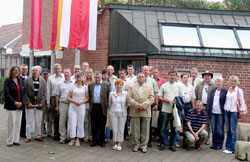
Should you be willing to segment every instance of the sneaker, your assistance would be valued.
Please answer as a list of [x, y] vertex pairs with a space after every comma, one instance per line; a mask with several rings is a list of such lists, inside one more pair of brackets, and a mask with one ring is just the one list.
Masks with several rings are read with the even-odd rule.
[[227, 150], [222, 151], [226, 154], [232, 154], [234, 152]]
[[178, 148], [181, 146], [179, 145], [181, 144], [177, 143], [174, 145]]
[[115, 144], [112, 148], [113, 150], [117, 150], [117, 145]]
[[121, 151], [122, 149], [122, 147], [121, 146], [117, 146], [117, 151]]

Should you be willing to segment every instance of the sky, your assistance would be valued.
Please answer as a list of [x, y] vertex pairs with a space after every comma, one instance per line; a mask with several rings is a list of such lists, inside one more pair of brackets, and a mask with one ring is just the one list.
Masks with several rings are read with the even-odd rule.
[[[22, 22], [23, 16], [23, 0], [0, 0], [0, 26], [7, 24], [11, 24], [15, 23]], [[222, 0], [206, 0], [209, 1], [213, 2], [218, 1], [224, 1]]]

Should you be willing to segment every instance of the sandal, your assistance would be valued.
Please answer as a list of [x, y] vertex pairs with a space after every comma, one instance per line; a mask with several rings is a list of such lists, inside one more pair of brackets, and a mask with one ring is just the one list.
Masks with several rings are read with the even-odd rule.
[[80, 141], [78, 139], [75, 144], [75, 146], [79, 147], [80, 145]]
[[72, 140], [68, 143], [69, 146], [73, 146], [75, 142], [76, 141]]

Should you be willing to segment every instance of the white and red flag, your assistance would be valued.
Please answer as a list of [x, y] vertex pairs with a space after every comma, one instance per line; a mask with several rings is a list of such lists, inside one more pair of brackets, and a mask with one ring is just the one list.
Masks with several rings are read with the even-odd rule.
[[85, 50], [96, 50], [96, 40], [97, 18], [97, 14], [98, 0], [54, 0], [54, 7], [53, 20], [51, 40], [51, 49], [57, 49], [61, 47], [72, 48], [77, 48]]

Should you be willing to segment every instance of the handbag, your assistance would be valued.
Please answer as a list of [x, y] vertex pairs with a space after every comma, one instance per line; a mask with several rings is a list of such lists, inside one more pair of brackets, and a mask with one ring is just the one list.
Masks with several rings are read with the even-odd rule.
[[152, 114], [152, 120], [151, 127], [156, 128], [158, 128], [158, 123], [159, 115], [159, 111], [153, 111]]
[[176, 129], [177, 131], [182, 129], [181, 120], [180, 119], [176, 105], [175, 103], [174, 105], [173, 112], [174, 122], [173, 120], [173, 125]]

